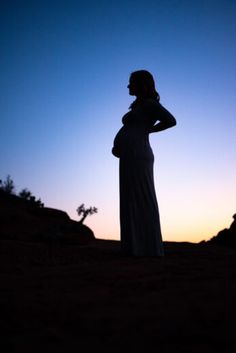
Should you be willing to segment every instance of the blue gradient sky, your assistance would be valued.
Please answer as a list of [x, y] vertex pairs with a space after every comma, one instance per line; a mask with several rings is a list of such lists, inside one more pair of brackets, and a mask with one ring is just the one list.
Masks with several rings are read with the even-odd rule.
[[126, 113], [133, 98], [128, 95], [127, 85], [130, 73], [138, 69], [147, 69], [154, 75], [162, 104], [177, 118], [177, 127], [151, 136], [151, 142], [155, 156], [155, 181], [160, 210], [164, 240], [185, 241], [198, 241], [209, 238], [222, 228], [230, 226], [232, 216], [236, 211], [236, 165], [235, 161], [236, 141], [236, 78], [236, 0], [211, 1], [128, 1], [9, 1], [1, 2], [0, 9], [0, 114], [1, 118], [0, 141], [0, 178], [4, 179], [8, 173], [12, 176], [18, 191], [26, 187], [47, 206], [64, 210], [74, 219], [78, 219], [76, 209], [81, 203], [98, 207], [99, 213], [89, 218], [85, 223], [91, 227], [98, 238], [119, 239], [118, 160], [111, 155], [113, 139], [121, 125], [121, 118]]

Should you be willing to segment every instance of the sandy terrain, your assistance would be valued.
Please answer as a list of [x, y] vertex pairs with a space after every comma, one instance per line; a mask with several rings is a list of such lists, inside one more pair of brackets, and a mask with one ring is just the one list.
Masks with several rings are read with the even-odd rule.
[[119, 242], [96, 240], [87, 245], [70, 245], [0, 240], [0, 251], [1, 335], [2, 352], [82, 352], [100, 349], [115, 352], [127, 351], [135, 352], [212, 352], [222, 348], [223, 352], [235, 352], [234, 346], [236, 342], [236, 250], [211, 244], [165, 243], [166, 256], [162, 259], [154, 258], [130, 258], [121, 256], [119, 249]]

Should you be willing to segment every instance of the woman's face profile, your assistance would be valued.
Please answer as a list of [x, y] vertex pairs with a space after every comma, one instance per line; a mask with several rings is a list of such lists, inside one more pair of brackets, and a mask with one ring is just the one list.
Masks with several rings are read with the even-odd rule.
[[139, 79], [137, 82], [137, 79], [133, 78], [131, 74], [130, 80], [129, 78], [129, 83], [127, 87], [129, 90], [129, 95], [134, 96], [135, 96], [138, 98], [145, 97], [147, 92], [148, 92], [148, 88], [144, 81], [143, 83], [142, 81], [142, 85]]
[[133, 78], [132, 79], [132, 75], [129, 80], [129, 83], [127, 87], [129, 90], [129, 94], [131, 95], [135, 95], [136, 97], [137, 93], [137, 85], [136, 87], [135, 82]]

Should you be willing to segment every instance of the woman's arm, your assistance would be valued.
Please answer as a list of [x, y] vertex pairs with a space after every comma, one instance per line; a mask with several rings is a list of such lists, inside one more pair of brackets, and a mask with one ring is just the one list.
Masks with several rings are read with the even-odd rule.
[[156, 113], [157, 120], [159, 121], [159, 122], [151, 127], [149, 132], [152, 133], [161, 131], [167, 129], [176, 125], [176, 120], [171, 113], [160, 104], [157, 105], [159, 105], [158, 110]]

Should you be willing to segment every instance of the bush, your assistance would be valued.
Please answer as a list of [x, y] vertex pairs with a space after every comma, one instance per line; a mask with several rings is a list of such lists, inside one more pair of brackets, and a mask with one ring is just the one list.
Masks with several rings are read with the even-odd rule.
[[[44, 207], [44, 204], [42, 203], [40, 198], [38, 199], [34, 196], [32, 194], [27, 188], [25, 188], [21, 190], [21, 191], [17, 196], [33, 204], [38, 207]], [[7, 194], [11, 195], [15, 194], [14, 189], [15, 191], [15, 186], [13, 181], [10, 176], [8, 174], [5, 181], [0, 180], [0, 191]]]
[[14, 190], [15, 188], [14, 183], [10, 176], [11, 175], [7, 175], [6, 180], [2, 182], [2, 180], [0, 180], [0, 189], [4, 192], [8, 194], [14, 194]]
[[44, 207], [44, 205], [41, 201], [41, 199], [36, 199], [36, 197], [32, 195], [32, 193], [26, 188], [25, 188], [19, 193], [19, 197], [20, 197], [25, 200], [31, 202], [31, 203], [36, 205], [38, 207]]

